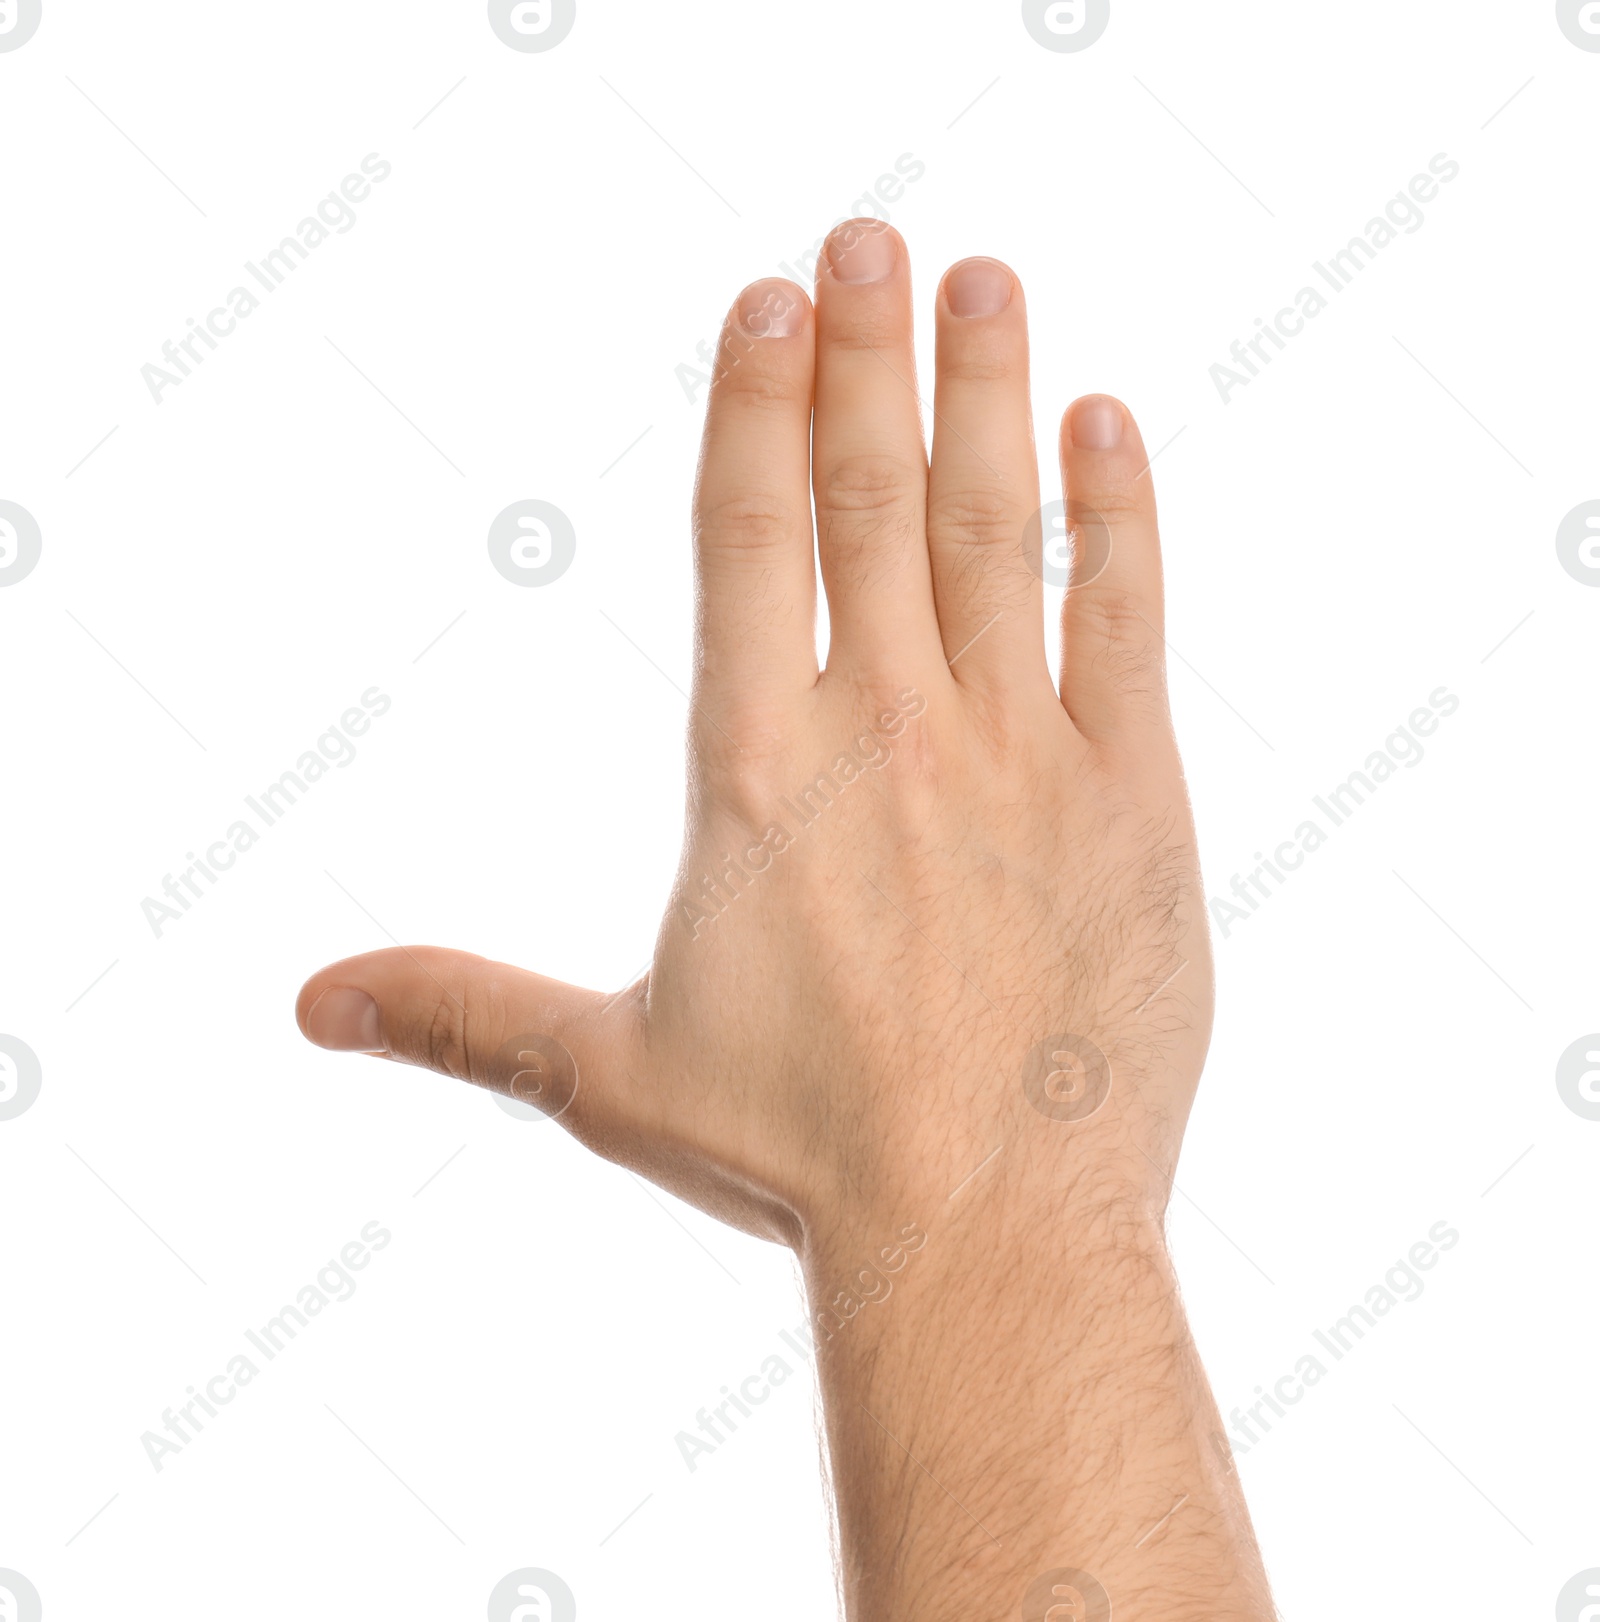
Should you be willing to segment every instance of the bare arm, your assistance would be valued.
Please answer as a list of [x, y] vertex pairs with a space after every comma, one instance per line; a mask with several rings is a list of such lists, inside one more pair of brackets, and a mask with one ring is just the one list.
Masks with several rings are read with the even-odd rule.
[[822, 1303], [818, 1339], [849, 1616], [879, 1621], [992, 1615], [1069, 1622], [1151, 1618], [1172, 1622], [1266, 1619], [1274, 1615], [1206, 1381], [1191, 1344], [1155, 1214], [1092, 1178], [1070, 1189], [1024, 1190], [1009, 1181], [1001, 1156], [928, 1227], [925, 1247], [907, 1258], [889, 1296], [840, 1323], [828, 1306], [849, 1283], [863, 1247], [839, 1238], [806, 1258], [813, 1301]]

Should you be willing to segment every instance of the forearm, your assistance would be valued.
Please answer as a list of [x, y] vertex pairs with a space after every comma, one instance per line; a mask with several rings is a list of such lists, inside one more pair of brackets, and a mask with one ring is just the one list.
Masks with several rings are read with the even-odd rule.
[[[852, 1622], [1022, 1616], [1032, 1622], [1104, 1622], [1093, 1588], [1059, 1572], [1084, 1572], [1105, 1590], [1118, 1622], [1267, 1619], [1274, 1614], [1210, 1394], [1185, 1323], [1157, 1216], [1102, 1189], [1040, 1195], [1010, 1186], [999, 1163], [935, 1214], [882, 1211], [815, 1238], [805, 1257], [825, 1406], [846, 1602]], [[892, 1275], [891, 1293], [841, 1319], [850, 1283], [909, 1222], [928, 1238]]]

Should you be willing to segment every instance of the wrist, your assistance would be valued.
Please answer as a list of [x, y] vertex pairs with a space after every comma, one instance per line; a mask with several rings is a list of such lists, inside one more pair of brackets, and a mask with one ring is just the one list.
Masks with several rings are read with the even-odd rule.
[[1164, 1226], [1165, 1195], [1102, 1163], [1056, 1171], [1050, 1179], [1023, 1165], [1006, 1166], [1003, 1152], [967, 1184], [936, 1197], [914, 1179], [879, 1187], [870, 1200], [835, 1207], [824, 1221], [807, 1221], [799, 1250], [812, 1330], [820, 1351], [838, 1339], [876, 1345], [894, 1327], [897, 1339], [932, 1337], [958, 1361], [969, 1332], [984, 1334], [983, 1315], [1029, 1300], [1074, 1301], [1108, 1291], [1165, 1290], [1171, 1278]]
[[1164, 1249], [1164, 1220], [1177, 1146], [1145, 1141], [1109, 1110], [1093, 1121], [1064, 1124], [1027, 1114], [996, 1123], [989, 1134], [943, 1134], [936, 1143], [926, 1121], [918, 1133], [902, 1132], [875, 1151], [857, 1149], [841, 1157], [849, 1173], [837, 1175], [796, 1213], [799, 1235], [796, 1247], [810, 1289], [825, 1291], [829, 1281], [872, 1267], [900, 1269], [904, 1255], [922, 1250], [916, 1235], [937, 1237], [940, 1249], [968, 1250], [1006, 1260], [1022, 1257], [1070, 1268], [1080, 1256], [1111, 1244], [1150, 1254]]

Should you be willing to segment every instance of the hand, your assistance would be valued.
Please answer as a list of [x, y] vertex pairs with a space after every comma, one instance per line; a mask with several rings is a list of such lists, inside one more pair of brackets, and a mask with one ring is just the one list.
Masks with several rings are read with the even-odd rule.
[[[1159, 1212], [1209, 1036], [1212, 980], [1189, 812], [1166, 705], [1156, 513], [1143, 442], [1127, 411], [1103, 395], [1079, 400], [1061, 425], [1061, 468], [1082, 541], [1063, 617], [1060, 694], [1044, 659], [1039, 508], [1022, 288], [996, 261], [970, 260], [950, 271], [936, 296], [937, 362], [931, 467], [924, 446], [913, 360], [910, 265], [898, 234], [865, 220], [831, 238], [814, 309], [792, 283], [757, 282], [729, 313], [708, 412], [694, 514], [699, 600], [687, 843], [648, 975], [613, 998], [451, 950], [384, 950], [325, 968], [300, 993], [299, 1020], [313, 1042], [375, 1051], [544, 1103], [581, 1139], [734, 1224], [798, 1246], [820, 1226], [867, 1225], [870, 1208], [930, 1209], [1000, 1145], [1005, 1177], [1046, 1191], [1088, 1173]], [[832, 635], [825, 669], [816, 660], [812, 499]]]
[[[442, 949], [383, 951], [326, 968], [302, 989], [298, 1018], [312, 1041], [382, 1053], [536, 1100], [588, 1144], [730, 1222], [798, 1249], [812, 1307], [848, 1615], [879, 1622], [1044, 1613], [1262, 1621], [1272, 1610], [1227, 1450], [1179, 1305], [1161, 1228], [1171, 1175], [1209, 1037], [1213, 985], [1193, 834], [1165, 697], [1160, 568], [1147, 453], [1125, 408], [1101, 395], [1074, 404], [1060, 433], [1066, 494], [1080, 534], [1063, 614], [1060, 692], [1047, 674], [1038, 560], [1042, 549], [1022, 289], [1004, 265], [969, 259], [938, 290], [933, 452], [926, 458], [913, 370], [909, 261], [895, 232], [856, 221], [831, 236], [813, 307], [787, 282], [756, 283], [729, 314], [710, 400], [694, 511], [699, 594], [686, 847], [648, 975], [613, 998]], [[815, 659], [812, 500], [831, 631], [826, 669]]]

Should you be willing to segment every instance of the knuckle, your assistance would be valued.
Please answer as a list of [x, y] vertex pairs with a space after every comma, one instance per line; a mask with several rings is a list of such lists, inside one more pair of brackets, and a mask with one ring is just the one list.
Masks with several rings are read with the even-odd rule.
[[771, 775], [783, 756], [792, 723], [783, 706], [761, 695], [735, 696], [717, 706], [715, 713], [697, 699], [691, 712], [690, 733], [694, 754], [695, 793], [705, 792], [707, 803], [722, 805], [750, 805], [769, 810], [782, 788]]
[[1072, 592], [1072, 616], [1094, 665], [1127, 696], [1148, 698], [1154, 705], [1165, 703], [1164, 663], [1160, 636], [1136, 595], [1118, 588], [1091, 587]]
[[873, 514], [905, 506], [912, 498], [926, 471], [911, 466], [901, 458], [886, 454], [861, 454], [842, 459], [826, 470], [820, 483], [821, 504], [830, 511]]
[[1149, 519], [1151, 515], [1148, 476], [1141, 482], [1132, 482], [1103, 484], [1086, 493], [1071, 492], [1070, 507], [1074, 512], [1086, 511], [1097, 515], [1109, 524], [1118, 525]]
[[773, 410], [782, 411], [792, 408], [803, 392], [793, 377], [765, 370], [734, 358], [719, 368], [714, 384], [713, 397], [719, 406], [735, 405], [739, 408], [760, 411]]
[[929, 533], [939, 537], [986, 547], [1018, 544], [1024, 526], [1011, 499], [1003, 489], [993, 486], [965, 486], [929, 494]]
[[976, 346], [956, 353], [948, 354], [941, 362], [939, 370], [941, 383], [974, 384], [992, 384], [1008, 382], [1016, 375], [1016, 368], [1011, 358]]
[[757, 495], [746, 495], [724, 499], [703, 507], [697, 515], [696, 534], [703, 547], [724, 552], [768, 552], [786, 545], [796, 532], [797, 520], [782, 502]]
[[1087, 586], [1075, 589], [1071, 594], [1073, 614], [1096, 641], [1121, 646], [1132, 643], [1148, 643], [1154, 632], [1137, 598], [1127, 590], [1108, 586]]
[[698, 763], [708, 808], [714, 808], [714, 822], [718, 835], [713, 854], [735, 852], [752, 838], [759, 839], [764, 831], [783, 817], [782, 797], [792, 789], [781, 753], [776, 749], [761, 750], [756, 746], [736, 752], [725, 747], [705, 749]]
[[823, 349], [836, 354], [850, 355], [866, 351], [883, 352], [905, 347], [906, 333], [903, 323], [864, 311], [852, 317], [850, 322], [826, 329], [823, 339]]
[[437, 1003], [425, 1029], [421, 1032], [423, 1061], [428, 1068], [456, 1079], [470, 1079], [470, 1068], [466, 1010], [449, 995], [442, 995]]

